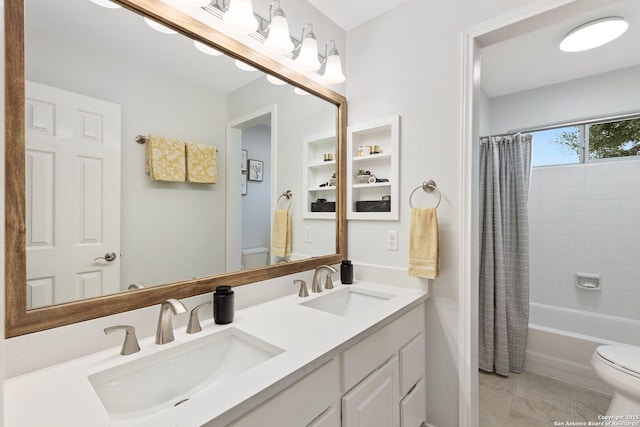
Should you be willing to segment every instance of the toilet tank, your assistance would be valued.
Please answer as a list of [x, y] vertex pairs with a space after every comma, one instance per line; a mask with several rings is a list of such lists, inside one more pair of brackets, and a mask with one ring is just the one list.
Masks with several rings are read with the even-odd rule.
[[268, 265], [268, 248], [264, 247], [255, 247], [249, 248], [241, 249], [241, 260], [243, 268], [248, 269]]

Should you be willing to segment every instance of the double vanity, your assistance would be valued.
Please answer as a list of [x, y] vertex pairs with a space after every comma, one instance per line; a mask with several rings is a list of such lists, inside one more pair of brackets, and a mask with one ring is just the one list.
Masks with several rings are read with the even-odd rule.
[[429, 294], [417, 290], [357, 281], [354, 285], [337, 285], [332, 289], [302, 297], [291, 295], [236, 311], [233, 324], [217, 325], [211, 319], [202, 321], [202, 331], [193, 335], [176, 329], [174, 341], [158, 346], [152, 337], [140, 340], [140, 351], [125, 357], [115, 348], [11, 379], [6, 382], [6, 420], [10, 426], [46, 425], [51, 426], [89, 425], [94, 426], [225, 426], [302, 425], [325, 426], [365, 426], [371, 420], [391, 426], [418, 426], [426, 419], [424, 371], [424, 302]]

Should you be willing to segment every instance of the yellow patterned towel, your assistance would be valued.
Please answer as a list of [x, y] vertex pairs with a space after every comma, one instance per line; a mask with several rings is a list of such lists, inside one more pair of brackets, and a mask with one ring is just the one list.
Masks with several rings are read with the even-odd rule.
[[163, 181], [184, 182], [186, 175], [186, 166], [185, 143], [182, 141], [156, 136], [149, 136], [147, 143], [147, 155], [145, 172], [149, 173], [151, 181]]
[[186, 143], [187, 161], [187, 181], [194, 183], [202, 183], [215, 184], [217, 181], [217, 157], [215, 147], [203, 144], [190, 143]]
[[274, 219], [272, 231], [272, 239], [271, 252], [272, 256], [287, 257], [291, 255], [291, 221], [288, 209], [281, 210], [277, 208], [274, 213]]
[[424, 208], [422, 209], [412, 208], [411, 213], [410, 232], [409, 255], [409, 276], [431, 279], [435, 279], [439, 273], [439, 242], [437, 216], [435, 208]]

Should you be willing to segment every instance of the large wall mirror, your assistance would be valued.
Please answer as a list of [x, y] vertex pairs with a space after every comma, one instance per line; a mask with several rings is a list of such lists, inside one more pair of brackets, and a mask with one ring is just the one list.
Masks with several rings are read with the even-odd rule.
[[[88, 0], [6, 0], [6, 173], [6, 252], [7, 338], [156, 304], [167, 298], [181, 298], [207, 293], [220, 284], [240, 285], [306, 270], [340, 261], [345, 256], [344, 157], [346, 103], [343, 97], [162, 2], [142, 0], [115, 1], [124, 8], [103, 8]], [[147, 159], [151, 141], [166, 138], [216, 147], [216, 183], [151, 181]], [[282, 236], [272, 226], [277, 211], [287, 210], [291, 223], [290, 254], [273, 253], [271, 243]], [[320, 216], [308, 215], [310, 201], [317, 195], [336, 203], [336, 212]], [[312, 157], [334, 153], [333, 161], [318, 170]], [[337, 179], [331, 190], [309, 191], [329, 180], [335, 171]], [[164, 33], [151, 28], [144, 17], [163, 24]]]

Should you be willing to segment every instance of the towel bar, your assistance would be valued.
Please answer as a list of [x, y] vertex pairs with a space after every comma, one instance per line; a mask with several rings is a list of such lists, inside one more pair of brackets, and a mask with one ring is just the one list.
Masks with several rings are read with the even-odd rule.
[[[149, 138], [150, 137], [142, 135], [138, 135], [134, 138], [137, 143], [142, 145], [143, 144], [147, 143]], [[216, 152], [218, 152], [218, 150], [216, 147]]]
[[415, 208], [412, 203], [412, 198], [414, 194], [418, 189], [422, 188], [425, 192], [430, 193], [434, 191], [434, 190], [438, 192], [438, 201], [434, 208], [436, 208], [439, 206], [442, 198], [442, 195], [436, 184], [434, 180], [429, 180], [424, 182], [421, 186], [416, 187], [411, 193], [409, 199], [409, 203], [411, 208]]

